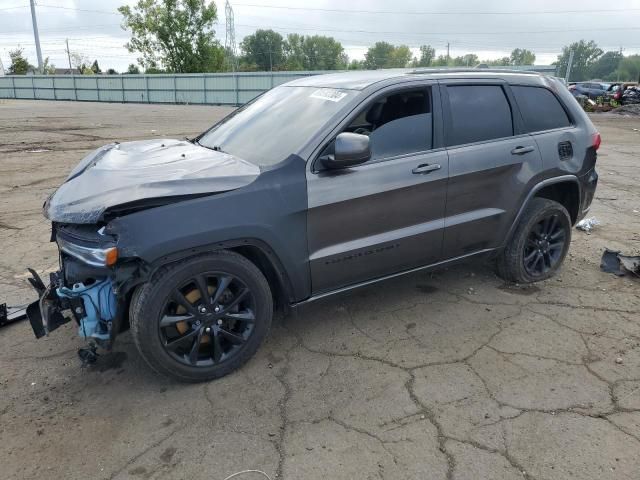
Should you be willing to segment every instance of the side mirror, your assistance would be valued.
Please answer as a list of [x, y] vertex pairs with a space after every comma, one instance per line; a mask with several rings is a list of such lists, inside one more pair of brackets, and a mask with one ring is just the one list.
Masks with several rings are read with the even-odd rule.
[[329, 169], [335, 169], [344, 168], [361, 164], [367, 161], [371, 158], [371, 153], [369, 143], [369, 137], [365, 135], [346, 132], [342, 132], [336, 137], [335, 144], [335, 153], [332, 155], [326, 155], [321, 158], [322, 164]]

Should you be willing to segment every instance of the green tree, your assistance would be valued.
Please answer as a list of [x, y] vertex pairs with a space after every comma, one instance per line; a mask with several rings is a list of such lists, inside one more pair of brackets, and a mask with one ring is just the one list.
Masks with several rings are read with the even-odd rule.
[[294, 33], [288, 35], [283, 47], [286, 58], [286, 62], [285, 66], [287, 70], [305, 70], [306, 61], [305, 57], [304, 46], [305, 36]]
[[435, 58], [435, 49], [429, 45], [421, 45], [420, 48], [420, 58], [415, 58], [412, 63], [412, 67], [427, 67], [431, 66]]
[[23, 54], [24, 50], [22, 48], [18, 48], [9, 52], [11, 63], [8, 69], [8, 74], [19, 75], [26, 75], [30, 69], [34, 69], [33, 68]]
[[529, 50], [525, 49], [516, 48], [511, 52], [510, 57], [510, 64], [515, 66], [524, 65], [533, 65], [536, 59], [536, 55]]
[[511, 57], [504, 57], [500, 58], [491, 60], [485, 60], [479, 63], [487, 64], [486, 65], [490, 67], [495, 66], [507, 66], [512, 65], [511, 61], [512, 63]]
[[222, 70], [224, 56], [223, 49], [215, 37], [213, 26], [217, 19], [216, 3], [205, 0], [139, 0], [135, 7], [123, 6], [117, 10], [123, 15], [123, 28], [131, 31], [132, 37], [126, 46], [130, 52], [138, 52], [141, 56], [137, 62], [145, 68], [164, 68], [167, 72], [177, 73], [213, 72]]
[[613, 80], [616, 76], [615, 73], [619, 66], [623, 58], [622, 53], [617, 51], [607, 51], [590, 66], [590, 76], [594, 78]]
[[387, 42], [376, 42], [373, 46], [369, 48], [365, 55], [364, 67], [368, 69], [393, 68], [406, 67], [410, 62], [412, 58], [412, 54], [408, 46], [405, 45], [395, 46]]
[[348, 64], [347, 68], [349, 69], [347, 70], [361, 70], [365, 68], [363, 60], [352, 59]]
[[618, 68], [615, 73], [616, 80], [625, 81], [629, 81], [640, 82], [640, 55], [631, 55], [623, 58], [620, 62]]
[[55, 65], [51, 64], [50, 61], [49, 57], [44, 58], [43, 67], [43, 72], [41, 72], [45, 75], [54, 75], [56, 69]]
[[284, 40], [280, 34], [272, 30], [265, 30], [259, 29], [253, 34], [245, 37], [240, 46], [243, 53], [243, 64], [249, 69], [255, 69], [262, 71], [282, 70], [285, 65]]
[[560, 75], [564, 76], [567, 68], [570, 52], [574, 50], [574, 55], [569, 81], [578, 81], [588, 79], [591, 67], [598, 58], [603, 54], [603, 50], [600, 49], [594, 41], [589, 41], [582, 40], [563, 47], [562, 54], [558, 56], [556, 64], [559, 68]]
[[94, 60], [93, 64], [90, 67], [94, 74], [98, 74], [102, 72], [100, 68], [97, 60]]
[[449, 58], [445, 55], [439, 55], [432, 63], [433, 66], [440, 67], [448, 66], [450, 63], [450, 58]]
[[344, 49], [340, 43], [331, 37], [316, 35], [304, 38], [303, 47], [305, 62], [305, 69], [310, 70], [332, 70], [345, 68], [344, 53]]
[[110, 67], [107, 71], [107, 74], [110, 75], [117, 75], [118, 73], [115, 69], [111, 68]]
[[464, 54], [466, 55], [456, 57], [452, 59], [449, 63], [454, 66], [463, 67], [475, 67], [479, 62], [478, 56], [475, 54]]
[[140, 70], [138, 66], [134, 64], [130, 64], [128, 67], [127, 72], [125, 73], [132, 74], [140, 74]]

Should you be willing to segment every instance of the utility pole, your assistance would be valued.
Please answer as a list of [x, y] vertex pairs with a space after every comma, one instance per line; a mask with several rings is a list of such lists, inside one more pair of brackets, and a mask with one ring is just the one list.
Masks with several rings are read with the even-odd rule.
[[41, 50], [38, 30], [36, 17], [35, 6], [35, 0], [30, 0], [30, 4], [32, 19], [33, 28], [36, 47], [39, 73], [42, 74], [43, 72], [43, 63]]
[[448, 41], [447, 46], [447, 62], [449, 61], [450, 57], [450, 44]]
[[70, 73], [73, 73], [73, 70], [71, 62], [69, 44], [68, 39], [66, 39], [66, 52], [68, 56], [69, 67]]
[[565, 78], [565, 82], [569, 83], [570, 74], [573, 61], [574, 57], [574, 50], [571, 50], [570, 53], [567, 66]]

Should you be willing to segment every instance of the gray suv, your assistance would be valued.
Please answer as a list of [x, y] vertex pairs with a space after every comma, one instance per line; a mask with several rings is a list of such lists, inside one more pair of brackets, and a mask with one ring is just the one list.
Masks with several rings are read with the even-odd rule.
[[43, 206], [60, 252], [60, 271], [52, 274], [47, 286], [35, 274], [31, 281], [41, 297], [27, 311], [37, 338], [73, 319], [90, 346], [80, 352], [85, 361], [94, 361], [96, 347], [111, 348], [117, 335], [129, 327], [141, 355], [155, 370], [189, 382], [217, 378], [238, 368], [254, 354], [270, 328], [274, 307], [286, 310], [341, 292], [404, 274], [482, 256], [494, 256], [499, 274], [507, 281], [525, 283], [547, 279], [558, 270], [569, 249], [572, 227], [589, 210], [598, 178], [594, 168], [601, 137], [565, 86], [557, 79], [533, 73], [501, 71], [415, 71], [381, 70], [306, 77], [275, 88], [236, 111], [193, 140], [157, 140], [110, 144], [87, 155]]

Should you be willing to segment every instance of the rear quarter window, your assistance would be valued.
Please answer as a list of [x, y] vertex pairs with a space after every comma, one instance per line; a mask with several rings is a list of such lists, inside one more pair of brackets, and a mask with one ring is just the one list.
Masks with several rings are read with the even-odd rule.
[[513, 136], [513, 126], [511, 108], [502, 87], [498, 85], [460, 85], [460, 86], [447, 86], [451, 116], [451, 124], [448, 139], [449, 146], [459, 145]]
[[554, 94], [549, 90], [543, 87], [521, 86], [511, 86], [511, 88], [521, 112], [526, 128], [528, 132], [536, 132], [560, 128], [565, 128], [571, 126], [571, 122], [566, 112]]

